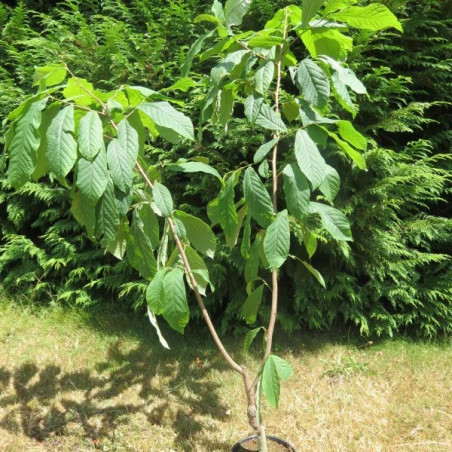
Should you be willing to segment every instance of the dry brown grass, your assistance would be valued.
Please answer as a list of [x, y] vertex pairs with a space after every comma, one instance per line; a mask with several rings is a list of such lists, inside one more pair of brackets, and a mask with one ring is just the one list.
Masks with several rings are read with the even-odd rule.
[[[196, 332], [188, 332], [188, 338], [167, 332], [172, 351], [163, 350], [156, 342], [152, 328], [143, 320], [116, 313], [90, 316], [58, 309], [37, 310], [15, 307], [4, 300], [0, 305], [0, 451], [151, 451], [229, 451], [232, 443], [250, 433], [244, 415], [244, 401], [240, 377], [229, 371], [218, 357], [210, 342]], [[279, 345], [281, 355], [292, 363], [295, 377], [283, 385], [280, 410], [265, 409], [267, 431], [291, 441], [299, 451], [452, 451], [452, 390], [451, 386], [452, 350], [448, 344], [418, 344], [399, 340], [370, 346], [333, 341], [325, 336], [295, 336]], [[240, 352], [240, 343], [227, 339], [237, 356]]]

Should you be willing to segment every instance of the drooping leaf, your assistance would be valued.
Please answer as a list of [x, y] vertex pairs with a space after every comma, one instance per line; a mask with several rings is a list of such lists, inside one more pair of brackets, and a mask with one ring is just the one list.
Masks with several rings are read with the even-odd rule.
[[95, 228], [96, 222], [96, 212], [95, 205], [89, 202], [83, 195], [80, 191], [76, 191], [74, 195], [72, 202], [70, 211], [76, 220], [79, 224], [86, 228], [87, 234], [91, 239], [94, 235]]
[[139, 149], [139, 139], [137, 131], [131, 126], [127, 119], [123, 119], [118, 126], [117, 139], [121, 146], [124, 152], [125, 157], [128, 159], [129, 166], [132, 168], [134, 167], [137, 160]]
[[178, 269], [171, 269], [164, 277], [163, 282], [165, 298], [165, 305], [163, 313], [163, 316], [170, 326], [172, 328], [182, 334], [184, 333], [184, 329], [189, 320], [189, 310], [187, 302], [184, 280], [182, 271]]
[[244, 221], [244, 227], [242, 239], [241, 248], [240, 247], [241, 254], [244, 259], [248, 259], [250, 251], [251, 245], [250, 241], [251, 237], [251, 225], [250, 223], [251, 217], [248, 212], [247, 214]]
[[197, 86], [197, 84], [192, 78], [188, 77], [181, 77], [183, 78], [179, 79], [173, 84], [169, 87], [162, 90], [160, 91], [179, 91], [186, 92], [192, 87]]
[[149, 284], [146, 290], [146, 300], [148, 305], [154, 314], [159, 315], [163, 314], [165, 307], [166, 302], [165, 298], [164, 283], [164, 278], [169, 269], [164, 268], [157, 271], [152, 280]]
[[305, 177], [298, 167], [298, 166], [292, 163], [286, 165], [283, 171], [283, 186], [287, 207], [291, 214], [298, 219], [302, 219], [308, 212], [308, 208], [310, 197], [310, 192], [309, 185]]
[[[186, 246], [185, 249], [186, 256], [193, 274], [195, 280], [200, 294], [205, 296], [208, 285], [210, 284], [209, 273], [207, 266], [202, 258], [194, 249], [189, 246]], [[190, 279], [187, 274], [187, 281], [190, 287], [193, 288]]]
[[310, 211], [313, 213], [319, 213], [323, 227], [330, 233], [333, 238], [337, 240], [352, 241], [352, 237], [348, 220], [341, 211], [333, 207], [323, 204], [315, 202], [310, 202]]
[[302, 23], [303, 25], [307, 25], [311, 19], [316, 13], [324, 2], [326, 0], [303, 0], [302, 3]]
[[161, 214], [161, 216], [166, 217], [170, 217], [173, 213], [174, 208], [173, 206], [173, 202], [171, 194], [167, 188], [162, 183], [155, 182], [152, 192], [154, 201]]
[[82, 157], [88, 160], [93, 160], [104, 144], [103, 137], [103, 130], [102, 123], [97, 112], [93, 111], [88, 111], [79, 122], [79, 138], [78, 142], [79, 146], [79, 151]]
[[309, 52], [312, 58], [314, 58], [326, 55], [339, 61], [342, 61], [346, 59], [347, 55], [353, 48], [353, 39], [350, 37], [345, 35], [335, 28], [319, 28], [321, 29], [312, 28], [307, 30], [300, 30], [299, 34], [303, 43]]
[[259, 268], [260, 251], [261, 243], [261, 237], [257, 235], [255, 240], [250, 248], [248, 258], [246, 258], [244, 275], [246, 284], [247, 283], [251, 282], [256, 279], [258, 274]]
[[252, 0], [228, 0], [225, 5], [224, 10], [224, 14], [227, 28], [228, 27], [241, 25], [243, 18], [248, 11], [251, 5]]
[[95, 234], [103, 246], [107, 246], [113, 240], [114, 240], [119, 222], [119, 217], [115, 197], [113, 182], [109, 179], [105, 190], [98, 202], [96, 206], [96, 221]]
[[163, 336], [158, 325], [156, 316], [155, 315], [150, 309], [151, 308], [147, 307], [147, 312], [150, 322], [155, 329], [159, 339], [159, 341], [164, 348], [169, 349], [171, 349], [170, 348], [167, 341], [166, 340]]
[[261, 95], [251, 95], [246, 98], [244, 105], [245, 109], [245, 114], [248, 119], [251, 123], [255, 123], [256, 120], [260, 113], [264, 100]]
[[274, 214], [272, 202], [270, 196], [258, 175], [252, 167], [249, 167], [245, 172], [243, 182], [243, 188], [245, 199], [249, 207], [250, 214], [257, 222], [261, 227], [266, 227], [269, 223]]
[[322, 182], [318, 187], [328, 201], [332, 203], [338, 192], [340, 187], [340, 179], [339, 175], [335, 169], [329, 165], [325, 165], [325, 176]]
[[178, 171], [186, 173], [195, 173], [200, 172], [212, 175], [219, 179], [222, 183], [222, 178], [216, 169], [209, 165], [201, 162], [190, 161], [190, 162], [177, 163], [168, 165], [167, 168], [172, 171]]
[[321, 184], [325, 177], [325, 168], [326, 164], [316, 145], [305, 129], [298, 129], [295, 139], [295, 155], [299, 168], [311, 183], [314, 189], [316, 188]]
[[365, 137], [355, 129], [352, 123], [349, 121], [342, 120], [337, 123], [340, 137], [358, 149], [365, 151], [367, 148], [367, 141]]
[[327, 103], [330, 93], [330, 84], [327, 76], [321, 67], [311, 59], [308, 58], [301, 61], [297, 70], [297, 82], [301, 93], [304, 98], [318, 108], [323, 108]]
[[46, 98], [31, 104], [26, 112], [14, 123], [10, 127], [12, 135], [12, 139], [8, 139], [6, 146], [9, 153], [9, 165], [7, 174], [8, 180], [13, 187], [17, 189], [24, 185], [30, 178], [34, 170], [37, 159], [37, 153], [40, 143], [40, 136], [38, 130], [41, 120], [41, 113], [47, 102]]
[[256, 118], [255, 123], [260, 126], [270, 130], [277, 131], [285, 132], [287, 130], [286, 126], [280, 117], [276, 114], [274, 110], [267, 105], [264, 102], [261, 106], [259, 113]]
[[261, 385], [262, 391], [268, 402], [274, 407], [278, 407], [280, 395], [280, 380], [285, 381], [293, 375], [292, 369], [289, 363], [281, 358], [274, 355], [269, 355], [264, 364], [261, 376]]
[[77, 158], [77, 144], [73, 136], [74, 130], [74, 109], [71, 104], [61, 110], [52, 121], [47, 131], [46, 137], [47, 139], [47, 149], [46, 156], [50, 170], [62, 184], [65, 184], [65, 177], [73, 167]]
[[154, 250], [159, 247], [160, 243], [159, 226], [158, 219], [151, 206], [149, 203], [143, 203], [137, 208], [138, 214], [142, 221], [143, 225], [142, 230], [143, 228], [144, 235], [148, 237], [151, 243], [152, 249]]
[[347, 87], [340, 78], [337, 72], [333, 72], [331, 79], [332, 81], [333, 93], [336, 99], [343, 108], [351, 113], [354, 118], [356, 115], [356, 109], [348, 91]]
[[287, 209], [277, 213], [276, 219], [268, 228], [264, 240], [264, 249], [265, 255], [272, 270], [279, 269], [284, 263], [288, 257], [290, 245], [290, 229]]
[[235, 177], [232, 174], [227, 180], [224, 188], [221, 192], [218, 199], [218, 214], [219, 222], [225, 234], [227, 245], [232, 248], [235, 244], [232, 240], [238, 225], [238, 217], [235, 205], [234, 196]]
[[117, 232], [113, 241], [108, 245], [107, 250], [109, 252], [118, 259], [121, 260], [123, 259], [126, 252], [127, 243], [127, 239], [129, 232], [129, 224], [127, 219], [123, 218], [120, 222], [118, 226]]
[[284, 43], [284, 38], [278, 34], [274, 34], [274, 30], [261, 30], [256, 33], [249, 39], [248, 44], [249, 48], [254, 49], [254, 48], [265, 49], [270, 49], [275, 46], [280, 45]]
[[77, 180], [76, 184], [81, 193], [93, 204], [96, 204], [99, 199], [102, 195], [107, 187], [108, 179], [107, 158], [105, 150], [103, 148], [98, 151], [97, 155], [92, 162], [84, 158], [80, 158], [77, 165]]
[[329, 0], [327, 4], [325, 5], [324, 14], [328, 14], [335, 11], [339, 10], [357, 3], [357, 0]]
[[35, 67], [35, 72], [33, 82], [33, 86], [39, 86], [45, 88], [51, 86], [57, 85], [63, 81], [66, 77], [67, 71], [64, 65], [59, 63], [51, 63], [43, 67]]
[[380, 3], [372, 3], [365, 7], [352, 6], [332, 14], [331, 17], [337, 20], [342, 21], [355, 28], [377, 31], [387, 28], [394, 28], [402, 32], [403, 30], [401, 24], [393, 13], [384, 5]]
[[116, 187], [124, 193], [128, 192], [132, 186], [133, 178], [133, 167], [130, 162], [129, 156], [127, 154], [126, 150], [118, 139], [114, 138], [110, 142], [107, 149], [107, 159], [111, 177]]
[[189, 74], [193, 60], [194, 60], [195, 56], [199, 54], [202, 48], [204, 41], [210, 37], [214, 34], [215, 30], [212, 30], [207, 33], [199, 37], [191, 46], [181, 67], [181, 73], [182, 77], [186, 77]]
[[216, 246], [216, 239], [214, 234], [209, 226], [205, 222], [198, 218], [181, 211], [175, 211], [175, 215], [183, 222], [186, 229], [187, 236], [190, 242], [195, 249], [211, 258], [214, 257]]
[[185, 138], [192, 140], [194, 139], [194, 132], [193, 125], [190, 119], [182, 113], [176, 110], [172, 105], [167, 102], [155, 102], [153, 103], [147, 103], [139, 105], [138, 108], [144, 113], [158, 126], [168, 129]]
[[266, 61], [259, 67], [254, 76], [256, 91], [263, 95], [264, 95], [269, 88], [273, 80], [274, 74], [274, 70], [275, 66], [274, 62], [270, 60], [271, 61]]
[[352, 159], [361, 170], [366, 170], [366, 162], [364, 156], [358, 151], [353, 148], [346, 142], [340, 139], [335, 133], [329, 132], [329, 134], [335, 141], [338, 146]]
[[243, 352], [245, 355], [249, 353], [249, 348], [256, 337], [261, 330], [265, 332], [265, 328], [261, 327], [258, 327], [247, 332], [247, 333], [244, 340]]
[[262, 284], [248, 295], [246, 299], [244, 304], [242, 313], [245, 320], [248, 324], [252, 324], [256, 321], [257, 315], [258, 310], [262, 300], [264, 285]]

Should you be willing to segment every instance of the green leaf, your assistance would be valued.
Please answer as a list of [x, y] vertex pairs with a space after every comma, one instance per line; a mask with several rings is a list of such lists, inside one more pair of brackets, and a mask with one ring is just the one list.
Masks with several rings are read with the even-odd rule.
[[307, 58], [301, 61], [298, 67], [296, 79], [301, 93], [306, 100], [318, 108], [323, 108], [327, 103], [330, 93], [330, 84], [328, 78], [322, 68], [312, 60]]
[[232, 239], [235, 235], [236, 230], [238, 226], [238, 215], [235, 207], [234, 194], [235, 178], [232, 174], [227, 180], [224, 188], [220, 193], [218, 200], [218, 214], [219, 222], [225, 234], [227, 244], [231, 249], [235, 244]]
[[150, 309], [148, 306], [147, 311], [148, 317], [150, 322], [155, 329], [160, 343], [164, 348], [169, 349], [171, 349], [170, 348], [167, 341], [166, 340], [163, 336], [158, 325], [156, 316], [155, 315]]
[[132, 216], [132, 221], [127, 242], [127, 258], [129, 262], [140, 274], [143, 278], [148, 279], [152, 277], [157, 272], [157, 263], [153, 251], [153, 245], [148, 235], [143, 221], [137, 210], [135, 209]]
[[196, 162], [192, 161], [190, 162], [186, 162], [171, 164], [167, 166], [167, 169], [172, 171], [188, 173], [195, 173], [200, 172], [212, 175], [219, 179], [222, 183], [223, 181], [220, 175], [216, 169], [209, 165], [201, 162]]
[[252, 167], [249, 167], [245, 172], [243, 182], [243, 188], [245, 199], [249, 207], [250, 214], [257, 222], [261, 227], [267, 227], [274, 214], [272, 202], [270, 196], [258, 175]]
[[269, 355], [264, 364], [261, 376], [261, 385], [262, 391], [268, 402], [274, 407], [278, 407], [280, 395], [280, 380], [286, 380], [294, 374], [289, 363], [281, 358], [274, 355]]
[[287, 209], [277, 213], [275, 221], [268, 227], [264, 240], [264, 249], [265, 255], [272, 270], [278, 270], [284, 263], [288, 256], [290, 245], [290, 229]]
[[367, 148], [367, 141], [365, 137], [355, 129], [351, 122], [342, 120], [338, 122], [339, 133], [342, 139], [343, 139], [358, 149], [365, 151]]
[[144, 203], [137, 207], [138, 214], [143, 224], [142, 227], [144, 235], [148, 237], [150, 241], [152, 249], [154, 250], [160, 246], [160, 242], [159, 227], [158, 219], [151, 206], [149, 203]]
[[132, 186], [133, 178], [133, 167], [130, 163], [130, 161], [125, 149], [118, 139], [112, 139], [109, 144], [107, 150], [107, 159], [111, 177], [115, 186], [124, 193], [128, 192]]
[[109, 252], [118, 259], [122, 260], [126, 252], [127, 243], [127, 239], [129, 232], [129, 226], [128, 219], [124, 218], [120, 222], [118, 226], [117, 232], [114, 240], [108, 245], [107, 250]]
[[248, 212], [245, 219], [245, 223], [243, 232], [243, 236], [240, 250], [241, 254], [244, 259], [248, 259], [249, 257], [250, 250], [251, 246], [250, 240], [251, 234], [251, 225], [250, 223], [251, 217]]
[[225, 87], [220, 91], [219, 96], [219, 105], [218, 120], [221, 125], [226, 126], [230, 119], [232, 115], [234, 106], [234, 102], [236, 91], [234, 88]]
[[330, 136], [334, 139], [336, 143], [356, 164], [361, 170], [366, 170], [366, 163], [365, 159], [362, 154], [351, 147], [347, 142], [343, 141], [334, 133], [328, 132]]
[[340, 21], [342, 21], [355, 28], [377, 31], [387, 28], [395, 28], [401, 32], [404, 30], [396, 17], [387, 7], [380, 3], [373, 3], [365, 7], [352, 6], [348, 8], [335, 13], [331, 17]]
[[205, 22], [211, 22], [217, 24], [221, 24], [221, 20], [215, 16], [208, 14], [201, 14], [197, 16], [196, 16], [192, 23]]
[[261, 237], [257, 235], [255, 240], [249, 251], [249, 256], [246, 260], [244, 274], [246, 284], [247, 283], [254, 281], [257, 277], [259, 269], [259, 264], [261, 241]]
[[198, 86], [197, 85], [197, 84], [194, 80], [189, 77], [182, 77], [181, 79], [177, 80], [174, 84], [167, 88], [160, 90], [163, 91], [179, 91], [186, 92], [192, 87]]
[[77, 158], [77, 144], [73, 136], [74, 132], [74, 107], [70, 105], [61, 110], [52, 121], [46, 133], [47, 143], [47, 149], [46, 156], [50, 170], [64, 186], [65, 184], [65, 177], [73, 167]]
[[164, 217], [168, 217], [172, 216], [174, 208], [173, 206], [173, 202], [171, 194], [167, 188], [162, 184], [155, 182], [152, 192], [154, 201], [162, 216]]
[[302, 22], [303, 26], [307, 25], [311, 19], [316, 13], [324, 2], [326, 0], [303, 0], [302, 3]]
[[163, 312], [163, 316], [170, 326], [172, 328], [182, 334], [184, 333], [184, 329], [189, 320], [189, 310], [187, 302], [184, 280], [182, 271], [178, 269], [171, 269], [164, 277], [163, 281], [165, 300], [165, 307]]
[[327, 205], [315, 202], [310, 202], [310, 209], [311, 213], [319, 213], [323, 227], [330, 233], [333, 238], [337, 240], [353, 241], [348, 220], [343, 213], [339, 210]]
[[279, 116], [275, 112], [272, 108], [270, 108], [267, 104], [263, 103], [261, 106], [259, 113], [256, 118], [255, 123], [260, 126], [270, 130], [277, 131], [285, 132], [287, 130], [286, 126]]
[[193, 125], [190, 119], [182, 113], [176, 110], [172, 105], [167, 102], [155, 102], [153, 103], [147, 103], [139, 105], [138, 108], [150, 118], [157, 125], [172, 131], [183, 137], [193, 140], [194, 138], [194, 132]]
[[[210, 282], [209, 276], [209, 272], [207, 266], [202, 258], [192, 247], [186, 246], [185, 249], [186, 256], [193, 274], [195, 280], [197, 284], [198, 290], [201, 295], [205, 296], [207, 288]], [[190, 287], [193, 288], [190, 279], [187, 275], [187, 281]]]
[[90, 203], [95, 204], [103, 194], [107, 186], [108, 180], [107, 158], [105, 150], [101, 149], [95, 158], [92, 162], [84, 158], [80, 158], [77, 165], [77, 180], [76, 184], [81, 193], [88, 199]]
[[41, 122], [41, 112], [47, 103], [47, 97], [30, 105], [28, 109], [16, 122], [12, 124], [10, 129], [14, 133], [7, 146], [9, 153], [9, 165], [7, 174], [8, 180], [13, 187], [18, 189], [24, 185], [30, 178], [34, 170], [37, 159], [37, 153], [40, 143], [40, 137], [38, 129]]
[[356, 3], [358, 1], [356, 0], [329, 0], [327, 4], [325, 5], [324, 14], [328, 14], [335, 11], [339, 10], [352, 5]]
[[339, 80], [344, 84], [348, 86], [355, 92], [358, 94], [366, 94], [367, 90], [360, 80], [356, 77], [355, 73], [349, 68], [345, 67], [339, 62], [334, 59], [329, 57], [326, 55], [322, 55], [320, 58], [331, 66], [335, 73]]
[[216, 238], [210, 227], [203, 221], [198, 218], [181, 211], [175, 211], [175, 215], [183, 222], [186, 229], [188, 239], [194, 248], [211, 258], [214, 257], [216, 246]]
[[225, 5], [224, 10], [226, 25], [228, 28], [232, 26], [240, 26], [242, 22], [243, 18], [248, 11], [251, 5], [252, 0], [228, 0]]
[[64, 65], [52, 63], [48, 65], [43, 67], [35, 67], [35, 73], [32, 87], [33, 86], [38, 86], [47, 87], [59, 84], [66, 78], [67, 71]]
[[219, 199], [217, 198], [212, 199], [207, 205], [207, 215], [210, 221], [212, 226], [219, 224], [219, 213], [218, 211]]
[[124, 154], [124, 158], [127, 158], [130, 168], [134, 168], [137, 160], [139, 149], [139, 140], [138, 133], [129, 123], [127, 119], [123, 119], [118, 126], [117, 139], [121, 146], [123, 150]]
[[263, 30], [254, 34], [249, 40], [247, 44], [252, 49], [256, 48], [263, 49], [270, 49], [275, 46], [280, 45], [284, 42], [284, 38], [278, 35], [274, 35], [274, 30]]
[[163, 283], [165, 275], [169, 270], [165, 268], [158, 271], [154, 276], [152, 280], [148, 286], [146, 290], [146, 300], [148, 305], [154, 314], [158, 315], [162, 315], [165, 307], [165, 298], [164, 287]]
[[339, 175], [335, 169], [329, 165], [325, 165], [324, 169], [325, 173], [325, 177], [321, 184], [318, 187], [328, 201], [332, 203], [338, 192], [340, 187], [340, 179]]
[[207, 33], [201, 36], [193, 43], [188, 52], [184, 62], [181, 67], [181, 73], [182, 77], [186, 77], [189, 74], [194, 57], [199, 54], [202, 48], [204, 41], [210, 37], [214, 34], [215, 30], [212, 30]]
[[317, 242], [316, 235], [314, 234], [306, 228], [302, 229], [303, 238], [303, 242], [304, 244], [309, 257], [310, 259], [314, 255], [317, 249]]
[[351, 113], [354, 118], [356, 115], [356, 109], [354, 104], [350, 96], [346, 86], [342, 81], [339, 76], [337, 72], [333, 72], [331, 79], [332, 80], [333, 92], [336, 99], [342, 107]]
[[244, 341], [243, 352], [246, 356], [249, 352], [249, 348], [256, 337], [261, 330], [265, 332], [265, 328], [261, 327], [259, 327], [252, 330], [248, 331], [246, 335]]
[[295, 156], [300, 169], [306, 177], [311, 183], [314, 189], [318, 187], [321, 184], [325, 177], [325, 168], [326, 164], [316, 145], [309, 135], [307, 131], [303, 129], [298, 129], [295, 139]]
[[226, 20], [225, 19], [223, 8], [223, 7], [220, 1], [216, 0], [214, 0], [212, 5], [211, 10], [213, 12], [215, 16], [216, 17], [222, 21]]
[[102, 123], [97, 112], [93, 111], [88, 111], [79, 122], [79, 138], [78, 142], [79, 146], [79, 151], [82, 157], [88, 160], [93, 160], [104, 144], [103, 137], [103, 130]]
[[242, 313], [245, 320], [248, 324], [252, 324], [256, 321], [257, 315], [258, 310], [262, 300], [264, 285], [262, 284], [256, 289], [250, 293], [246, 299], [244, 304]]
[[353, 48], [353, 39], [350, 37], [343, 34], [338, 29], [326, 29], [322, 28], [318, 29], [301, 30], [299, 31], [299, 35], [312, 58], [314, 58], [326, 55], [338, 60], [345, 60], [348, 54]]
[[264, 100], [262, 96], [254, 94], [247, 97], [244, 104], [245, 114], [248, 119], [251, 123], [255, 123], [256, 120], [260, 113]]
[[287, 164], [283, 171], [283, 186], [287, 207], [291, 214], [298, 219], [302, 219], [308, 212], [308, 208], [310, 197], [310, 192], [309, 185], [305, 177], [296, 164]]
[[256, 152], [253, 159], [254, 162], [257, 163], [261, 162], [274, 147], [279, 140], [279, 137], [277, 137], [260, 146]]
[[107, 183], [107, 186], [96, 206], [96, 223], [95, 234], [103, 246], [107, 246], [114, 240], [119, 222], [119, 217], [115, 197], [113, 182], [109, 179]]
[[96, 212], [95, 205], [90, 203], [83, 195], [80, 191], [76, 191], [73, 198], [70, 211], [76, 220], [79, 224], [86, 228], [87, 234], [91, 239], [94, 235], [95, 228], [96, 222]]
[[314, 268], [311, 264], [300, 259], [296, 259], [298, 260], [302, 263], [307, 270], [311, 273], [323, 288], [326, 288], [325, 282], [323, 277], [319, 271]]
[[98, 105], [98, 101], [90, 93], [94, 93], [94, 88], [92, 84], [82, 78], [69, 78], [66, 87], [63, 91], [63, 96], [68, 100], [72, 101], [76, 104], [82, 106], [88, 106], [94, 103]]

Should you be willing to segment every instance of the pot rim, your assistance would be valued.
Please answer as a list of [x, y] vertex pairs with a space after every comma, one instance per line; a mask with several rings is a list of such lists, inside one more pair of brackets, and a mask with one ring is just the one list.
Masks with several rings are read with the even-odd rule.
[[[296, 451], [293, 445], [287, 441], [283, 439], [276, 436], [270, 435], [266, 435], [266, 438], [275, 442], [282, 445], [289, 447], [291, 450], [291, 452], [296, 452]], [[252, 439], [257, 439], [257, 435], [251, 435], [247, 437], [242, 439], [235, 443], [232, 449], [233, 452], [235, 447], [239, 446], [245, 442]]]

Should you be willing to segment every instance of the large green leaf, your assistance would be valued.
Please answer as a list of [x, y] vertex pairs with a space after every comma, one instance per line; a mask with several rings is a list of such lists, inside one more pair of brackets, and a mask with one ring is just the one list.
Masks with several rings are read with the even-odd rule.
[[367, 30], [376, 31], [392, 27], [402, 32], [403, 30], [401, 25], [394, 14], [385, 6], [380, 3], [373, 3], [365, 7], [352, 6], [331, 15], [331, 17], [337, 20], [342, 21], [353, 27]]
[[61, 183], [65, 184], [65, 177], [73, 167], [77, 158], [77, 144], [73, 136], [74, 132], [74, 107], [70, 105], [61, 110], [52, 121], [47, 131], [46, 137], [47, 139], [47, 149], [46, 156], [50, 170], [57, 178]]
[[57, 85], [65, 79], [67, 72], [66, 68], [63, 64], [59, 63], [51, 63], [43, 67], [35, 67], [35, 72], [33, 82], [33, 86], [40, 86], [41, 88], [45, 88], [50, 86]]
[[91, 239], [94, 235], [95, 228], [96, 222], [96, 212], [95, 205], [89, 202], [89, 200], [85, 198], [81, 192], [77, 191], [74, 195], [72, 202], [70, 211], [76, 220], [79, 224], [86, 228], [87, 234]]
[[187, 302], [184, 280], [182, 271], [178, 269], [171, 269], [165, 276], [163, 280], [165, 299], [165, 305], [163, 313], [163, 316], [170, 326], [172, 328], [182, 334], [184, 333], [184, 329], [189, 320], [189, 310]]
[[311, 19], [316, 13], [324, 2], [326, 0], [303, 0], [302, 3], [302, 23], [303, 25], [307, 25]]
[[103, 131], [102, 122], [97, 112], [93, 111], [90, 111], [84, 115], [79, 124], [79, 138], [78, 142], [79, 146], [79, 151], [82, 157], [88, 160], [93, 160], [104, 144], [103, 137]]
[[115, 238], [108, 246], [106, 249], [109, 252], [118, 259], [121, 260], [123, 259], [126, 252], [127, 243], [127, 239], [129, 234], [129, 223], [127, 218], [122, 218], [120, 221]]
[[169, 170], [178, 172], [191, 173], [197, 173], [199, 172], [212, 175], [219, 179], [222, 183], [222, 178], [216, 169], [209, 165], [205, 163], [193, 161], [188, 162], [183, 162], [179, 163], [171, 164], [166, 167]]
[[340, 78], [337, 72], [333, 72], [331, 77], [332, 83], [333, 93], [336, 99], [342, 107], [351, 113], [354, 118], [356, 115], [356, 109], [348, 91], [347, 87]]
[[127, 119], [123, 119], [118, 126], [117, 138], [126, 155], [130, 166], [132, 169], [135, 165], [137, 160], [139, 149], [139, 138], [138, 133], [130, 124]]
[[247, 97], [244, 103], [245, 113], [246, 116], [251, 123], [255, 122], [260, 113], [264, 100], [262, 96], [254, 94]]
[[[208, 285], [210, 284], [209, 273], [207, 266], [202, 258], [194, 249], [189, 246], [186, 246], [185, 249], [186, 256], [193, 274], [195, 280], [200, 294], [205, 296]], [[191, 283], [190, 278], [187, 277], [187, 281], [190, 287], [192, 287]]]
[[96, 222], [95, 233], [96, 237], [100, 239], [102, 245], [107, 246], [115, 237], [117, 231], [117, 227], [119, 223], [119, 216], [116, 203], [113, 182], [109, 179], [105, 190], [96, 206]]
[[293, 375], [292, 369], [289, 363], [281, 358], [274, 355], [269, 355], [264, 364], [261, 376], [261, 385], [262, 391], [268, 402], [274, 407], [278, 407], [280, 395], [280, 380], [285, 381]]
[[107, 158], [105, 150], [102, 147], [99, 151], [93, 161], [87, 160], [84, 158], [80, 158], [77, 165], [77, 187], [92, 204], [96, 204], [96, 203], [102, 195], [107, 187], [108, 179]]
[[63, 92], [63, 96], [68, 100], [73, 102], [77, 105], [83, 106], [85, 107], [97, 102], [97, 100], [93, 97], [94, 89], [93, 85], [85, 79], [77, 77], [77, 79], [73, 78], [68, 78], [66, 86]]
[[182, 77], [186, 77], [189, 74], [193, 60], [200, 52], [202, 48], [204, 41], [210, 37], [214, 34], [215, 30], [212, 30], [207, 33], [199, 37], [191, 46], [181, 67], [181, 73]]
[[142, 277], [147, 279], [152, 277], [157, 270], [157, 263], [153, 253], [153, 245], [148, 235], [143, 221], [137, 210], [134, 210], [132, 217], [132, 221], [127, 242], [127, 256], [128, 260], [133, 267], [138, 270]]
[[218, 199], [218, 216], [219, 222], [225, 234], [227, 245], [232, 248], [235, 244], [233, 241], [238, 224], [238, 217], [234, 200], [234, 194], [235, 176], [231, 175], [227, 180], [224, 188], [221, 192]]
[[248, 324], [252, 324], [256, 321], [257, 315], [258, 310], [262, 300], [264, 285], [262, 284], [248, 295], [246, 299], [244, 304], [242, 313], [245, 320]]
[[198, 218], [181, 211], [175, 211], [176, 217], [182, 221], [186, 229], [187, 237], [194, 248], [211, 258], [214, 257], [216, 246], [216, 238], [210, 227], [205, 222]]
[[259, 113], [256, 118], [255, 123], [260, 126], [270, 130], [277, 131], [281, 131], [283, 132], [287, 130], [286, 126], [280, 117], [276, 114], [274, 110], [267, 105], [264, 102], [261, 106]]
[[358, 149], [365, 151], [367, 148], [367, 141], [365, 137], [354, 128], [353, 124], [349, 121], [342, 120], [337, 122], [340, 137]]
[[310, 103], [319, 108], [323, 108], [327, 103], [330, 93], [330, 84], [327, 76], [321, 67], [311, 59], [308, 58], [301, 61], [298, 67], [296, 77], [299, 89], [303, 97]]
[[261, 330], [265, 332], [265, 327], [258, 327], [247, 332], [246, 336], [245, 336], [243, 348], [243, 352], [246, 356], [248, 354], [249, 348], [256, 337]]
[[303, 129], [298, 129], [295, 139], [295, 156], [300, 169], [311, 183], [314, 189], [318, 187], [321, 184], [325, 177], [325, 168], [326, 164], [317, 147], [317, 146], [309, 135], [307, 131]]
[[260, 257], [261, 240], [261, 236], [257, 235], [255, 240], [251, 246], [249, 250], [249, 255], [245, 262], [245, 267], [244, 272], [245, 282], [247, 283], [251, 282], [257, 278], [259, 269]]
[[252, 167], [249, 167], [245, 172], [243, 182], [243, 188], [245, 199], [249, 207], [250, 214], [257, 222], [261, 227], [267, 227], [274, 214], [272, 202], [270, 196], [258, 175]]
[[124, 193], [128, 192], [132, 186], [133, 178], [133, 166], [131, 166], [130, 161], [125, 149], [122, 145], [119, 140], [115, 138], [110, 141], [107, 150], [107, 159], [111, 177], [116, 187]]
[[335, 169], [329, 165], [325, 165], [325, 175], [324, 179], [318, 188], [329, 202], [332, 203], [338, 192], [340, 187], [340, 179], [339, 175]]
[[152, 280], [149, 284], [146, 291], [146, 300], [148, 305], [154, 314], [159, 315], [163, 314], [165, 306], [164, 278], [169, 269], [164, 268], [159, 270], [154, 276]]
[[264, 240], [264, 249], [265, 255], [272, 270], [276, 270], [282, 266], [288, 257], [290, 245], [290, 229], [287, 209], [277, 213], [275, 221], [268, 227]]
[[353, 241], [348, 220], [340, 210], [327, 205], [315, 202], [310, 202], [310, 211], [313, 213], [319, 213], [323, 227], [329, 232], [334, 239], [338, 240]]
[[291, 214], [298, 219], [302, 219], [308, 212], [308, 208], [310, 197], [310, 192], [309, 185], [305, 177], [296, 164], [287, 164], [283, 171], [283, 186], [287, 207]]
[[261, 162], [274, 147], [278, 142], [280, 137], [276, 137], [269, 141], [269, 142], [265, 143], [259, 147], [255, 154], [253, 159], [255, 163], [257, 163]]
[[366, 88], [351, 69], [347, 67], [344, 67], [341, 63], [330, 57], [326, 55], [319, 56], [324, 61], [329, 64], [334, 71], [338, 78], [342, 83], [348, 86], [355, 92], [358, 94], [366, 94], [367, 92]]
[[353, 48], [353, 39], [350, 37], [343, 34], [338, 30], [333, 28], [326, 29], [324, 28], [317, 29], [313, 29], [303, 30], [299, 30], [299, 36], [312, 57], [314, 58], [326, 55], [338, 60], [345, 60], [347, 55]]
[[167, 188], [162, 183], [155, 182], [153, 188], [152, 192], [153, 194], [153, 198], [157, 208], [160, 212], [162, 217], [168, 217], [172, 216], [174, 208], [173, 206], [173, 202], [171, 194]]
[[273, 80], [275, 68], [274, 62], [270, 60], [271, 61], [264, 61], [260, 66], [256, 72], [254, 76], [256, 91], [261, 94], [264, 95], [269, 88]]
[[14, 123], [9, 127], [13, 134], [12, 139], [8, 140], [7, 149], [9, 152], [9, 164], [7, 176], [10, 183], [13, 187], [17, 189], [24, 185], [30, 179], [36, 164], [37, 158], [36, 154], [40, 144], [40, 136], [38, 130], [41, 120], [41, 113], [47, 102], [46, 98], [31, 104], [26, 112]]
[[189, 117], [178, 111], [170, 104], [167, 102], [156, 102], [152, 103], [147, 103], [139, 105], [138, 108], [144, 113], [157, 125], [170, 130], [183, 137], [193, 140], [194, 138], [194, 132], [193, 125]]
[[139, 215], [143, 223], [143, 231], [145, 235], [149, 238], [153, 250], [159, 247], [160, 243], [159, 226], [158, 219], [151, 206], [149, 203], [142, 203], [137, 209]]
[[364, 156], [359, 152], [353, 148], [346, 142], [340, 139], [336, 134], [332, 132], [328, 132], [330, 136], [334, 139], [337, 145], [352, 159], [361, 170], [366, 170], [366, 162]]
[[251, 5], [252, 0], [228, 0], [225, 5], [224, 10], [224, 14], [227, 27], [233, 26], [237, 26], [241, 25], [243, 18], [248, 11]]

